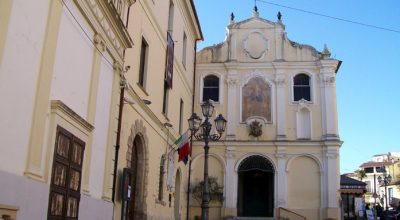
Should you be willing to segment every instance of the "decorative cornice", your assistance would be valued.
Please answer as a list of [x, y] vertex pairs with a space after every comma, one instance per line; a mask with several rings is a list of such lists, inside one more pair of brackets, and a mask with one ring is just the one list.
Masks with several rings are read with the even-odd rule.
[[93, 131], [94, 127], [93, 125], [92, 125], [74, 111], [61, 101], [59, 100], [52, 100], [51, 103], [51, 110], [54, 111], [59, 111], [63, 113], [68, 116], [84, 128], [89, 132]]

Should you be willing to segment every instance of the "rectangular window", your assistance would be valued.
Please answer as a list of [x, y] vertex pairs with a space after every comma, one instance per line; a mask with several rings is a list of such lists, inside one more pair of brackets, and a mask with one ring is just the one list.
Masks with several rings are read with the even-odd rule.
[[183, 117], [184, 107], [184, 103], [182, 99], [180, 99], [180, 107], [179, 122], [179, 133], [182, 134], [183, 124]]
[[388, 200], [389, 204], [393, 203], [393, 188], [388, 188]]
[[186, 68], [186, 58], [187, 42], [187, 38], [185, 32], [183, 35], [183, 41], [182, 56], [182, 63], [185, 68]]
[[55, 146], [53, 165], [51, 180], [48, 211], [48, 219], [78, 219], [78, 215], [80, 198], [80, 191], [82, 171], [82, 167], [85, 143], [66, 130], [60, 127], [57, 127], [56, 141]]
[[143, 37], [142, 40], [140, 56], [139, 75], [139, 85], [143, 88], [145, 88], [146, 80], [147, 65], [148, 59], [148, 49], [149, 51], [148, 45], [145, 39]]
[[169, 93], [168, 95], [169, 92], [167, 82], [164, 82], [164, 87], [163, 102], [163, 107], [162, 112], [166, 115], [167, 115], [168, 107], [168, 97]]

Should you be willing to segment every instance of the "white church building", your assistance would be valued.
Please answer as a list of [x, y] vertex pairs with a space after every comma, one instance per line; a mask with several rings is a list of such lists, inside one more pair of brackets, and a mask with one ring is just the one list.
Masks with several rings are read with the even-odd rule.
[[[227, 29], [226, 38], [223, 42], [203, 49], [197, 53], [195, 83], [195, 111], [199, 116], [201, 112], [200, 104], [209, 99], [214, 100], [215, 114], [222, 114], [227, 120], [227, 128], [220, 141], [210, 142], [209, 175], [215, 179], [222, 192], [222, 197], [211, 195], [209, 219], [249, 218], [254, 217], [272, 218], [283, 217], [292, 219], [305, 217], [310, 220], [315, 219], [340, 219], [339, 149], [342, 143], [339, 137], [336, 104], [336, 77], [341, 61], [331, 58], [327, 46], [320, 52], [311, 46], [297, 43], [288, 39], [280, 13], [276, 22], [260, 18], [256, 8], [253, 17], [236, 23], [233, 15]], [[203, 180], [204, 142], [194, 141], [192, 155], [193, 159], [191, 168], [192, 174], [190, 182], [192, 189]], [[200, 202], [193, 193], [190, 200], [190, 215], [192, 219], [201, 214]]]

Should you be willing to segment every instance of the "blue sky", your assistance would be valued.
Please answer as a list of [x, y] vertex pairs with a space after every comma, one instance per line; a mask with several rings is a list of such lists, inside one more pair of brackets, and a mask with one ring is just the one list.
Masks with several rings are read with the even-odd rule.
[[[400, 116], [400, 52], [400, 1], [396, 0], [375, 1], [369, 0], [338, 0], [332, 1], [310, 0], [265, 0], [257, 2], [260, 16], [271, 21], [276, 21], [276, 13], [281, 10], [283, 22], [286, 26], [287, 36], [293, 41], [314, 46], [317, 50], [322, 51], [323, 45], [327, 44], [333, 57], [343, 61], [337, 77], [337, 105], [339, 120], [339, 135], [344, 142], [341, 148], [341, 173], [351, 172], [357, 169], [360, 164], [371, 159], [372, 155], [385, 153], [392, 151], [400, 151]], [[195, 2], [205, 41], [198, 44], [198, 49], [224, 41], [226, 25], [228, 25], [231, 11], [235, 14], [235, 21], [251, 18], [255, 0], [195, 0]], [[399, 32], [386, 31], [354, 24], [314, 15], [266, 3], [267, 2], [287, 6], [326, 15], [395, 30]]]

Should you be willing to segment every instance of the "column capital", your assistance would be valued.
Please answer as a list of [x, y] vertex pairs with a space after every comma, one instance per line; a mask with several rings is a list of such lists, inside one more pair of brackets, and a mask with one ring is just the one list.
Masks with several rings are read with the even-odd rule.
[[97, 34], [94, 35], [94, 39], [93, 40], [95, 44], [96, 48], [102, 52], [104, 52], [106, 48], [106, 44], [104, 39], [101, 35], [97, 33]]

